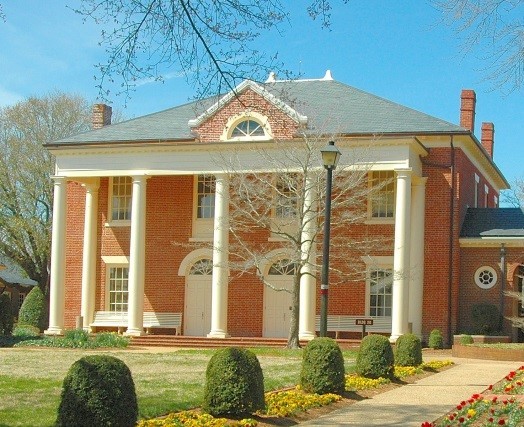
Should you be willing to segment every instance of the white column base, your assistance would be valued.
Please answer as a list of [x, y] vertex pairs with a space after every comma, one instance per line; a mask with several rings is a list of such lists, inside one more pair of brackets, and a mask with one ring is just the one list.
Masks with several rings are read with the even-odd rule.
[[219, 338], [223, 339], [225, 338], [229, 338], [230, 336], [227, 332], [223, 331], [211, 331], [211, 332], [207, 334], [207, 338]]
[[316, 336], [315, 332], [306, 332], [308, 331], [299, 333], [299, 340], [305, 340], [310, 341], [317, 337]]
[[51, 327], [44, 331], [44, 335], [63, 335], [64, 333], [64, 329], [56, 327]]
[[391, 335], [389, 338], [389, 342], [393, 344], [396, 343], [397, 339], [401, 336], [399, 335]]
[[126, 336], [140, 336], [145, 335], [144, 331], [141, 329], [131, 329], [129, 327], [123, 335]]

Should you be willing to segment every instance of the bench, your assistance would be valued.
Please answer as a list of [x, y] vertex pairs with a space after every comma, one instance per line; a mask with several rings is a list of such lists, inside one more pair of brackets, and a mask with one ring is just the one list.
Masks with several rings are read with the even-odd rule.
[[[381, 333], [391, 333], [392, 325], [391, 317], [356, 316], [352, 315], [327, 315], [327, 332], [334, 332], [337, 340], [340, 332], [362, 332], [362, 325], [356, 325], [356, 319], [373, 319], [373, 325], [366, 325], [366, 332]], [[320, 315], [317, 314], [315, 324], [316, 331], [320, 331]]]
[[[147, 334], [149, 334], [152, 328], [158, 328], [175, 329], [175, 334], [179, 335], [182, 322], [182, 313], [167, 313], [145, 312], [143, 314], [143, 326]], [[119, 333], [123, 333], [128, 326], [128, 312], [96, 311], [93, 322], [89, 325], [93, 330], [99, 327], [116, 327]]]

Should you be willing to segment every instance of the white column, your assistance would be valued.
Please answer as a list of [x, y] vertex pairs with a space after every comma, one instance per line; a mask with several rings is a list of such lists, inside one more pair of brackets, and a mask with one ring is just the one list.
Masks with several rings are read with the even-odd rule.
[[92, 182], [86, 182], [82, 184], [86, 189], [85, 203], [84, 238], [83, 245], [82, 284], [81, 301], [81, 315], [83, 319], [83, 329], [90, 330], [89, 325], [93, 320], [94, 315], [95, 297], [96, 248], [96, 242], [98, 203], [99, 178], [95, 178]]
[[422, 338], [422, 317], [424, 270], [424, 252], [425, 206], [425, 188], [427, 177], [418, 177], [413, 179], [412, 194], [411, 219], [411, 245], [410, 264], [411, 278], [409, 286], [409, 316], [408, 320], [412, 326], [412, 333], [416, 334], [419, 338]]
[[211, 306], [211, 330], [207, 336], [211, 338], [224, 338], [228, 337], [227, 328], [228, 283], [228, 262], [229, 240], [229, 178], [227, 174], [220, 174], [215, 176], [215, 203], [214, 222], [213, 245], [212, 299]]
[[389, 341], [395, 342], [399, 336], [408, 332], [409, 288], [410, 273], [409, 269], [410, 265], [410, 222], [411, 200], [411, 169], [401, 169], [396, 171], [396, 196], [395, 219], [394, 248], [394, 268], [392, 304], [392, 334]]
[[301, 234], [301, 257], [307, 261], [302, 268], [300, 282], [300, 299], [299, 322], [299, 339], [304, 340], [310, 340], [315, 338], [316, 287], [316, 269], [315, 265], [316, 253], [316, 248], [314, 244], [314, 240], [316, 233], [316, 208], [315, 204], [316, 196], [315, 181], [311, 176], [306, 176], [306, 185], [304, 201], [304, 213]]
[[44, 333], [48, 335], [61, 335], [64, 331], [65, 293], [66, 243], [66, 214], [67, 186], [67, 178], [63, 177], [53, 176], [54, 184], [53, 215], [52, 224], [51, 258], [50, 275], [50, 302], [49, 327]]
[[143, 311], [144, 291], [145, 269], [145, 237], [146, 215], [146, 176], [134, 176], [132, 186], [131, 234], [130, 239], [130, 252], [128, 286], [128, 328], [125, 335], [137, 336], [143, 334]]

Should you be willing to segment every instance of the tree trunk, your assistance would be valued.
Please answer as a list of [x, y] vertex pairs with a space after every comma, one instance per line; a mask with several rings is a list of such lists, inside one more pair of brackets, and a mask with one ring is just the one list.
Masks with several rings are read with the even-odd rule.
[[294, 280], [292, 292], [292, 306], [291, 313], [290, 328], [287, 345], [286, 347], [293, 349], [300, 348], [299, 335], [299, 324], [300, 302], [300, 269], [297, 268], [297, 270], [294, 275]]

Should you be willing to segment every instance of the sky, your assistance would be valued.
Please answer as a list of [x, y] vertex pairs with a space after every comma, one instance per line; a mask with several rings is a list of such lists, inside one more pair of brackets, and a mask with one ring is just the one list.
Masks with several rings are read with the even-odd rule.
[[[524, 90], [507, 94], [493, 88], [493, 83], [485, 79], [486, 62], [481, 59], [483, 52], [480, 47], [464, 54], [460, 40], [451, 28], [443, 24], [441, 15], [425, 0], [350, 0], [346, 3], [334, 0], [330, 29], [323, 29], [318, 21], [310, 20], [305, 6], [312, 1], [296, 0], [289, 2], [283, 0], [284, 4], [291, 3], [290, 20], [277, 32], [264, 34], [259, 42], [261, 48], [271, 52], [278, 51], [278, 57], [288, 69], [307, 78], [320, 78], [330, 69], [334, 79], [354, 87], [459, 125], [461, 89], [474, 89], [477, 95], [475, 134], [480, 141], [480, 122], [493, 122], [495, 126], [494, 160], [510, 184], [517, 178], [524, 178]], [[85, 22], [67, 6], [78, 6], [78, 0], [0, 0], [7, 21], [0, 23], [0, 108], [12, 105], [31, 96], [41, 96], [55, 90], [82, 95], [92, 103], [97, 102], [96, 65], [106, 59], [104, 48], [99, 45], [101, 28], [91, 21]], [[197, 94], [174, 69], [163, 83], [144, 81], [127, 101], [122, 96], [111, 100], [114, 109], [120, 109], [125, 117], [130, 118], [166, 109], [186, 102]]]

